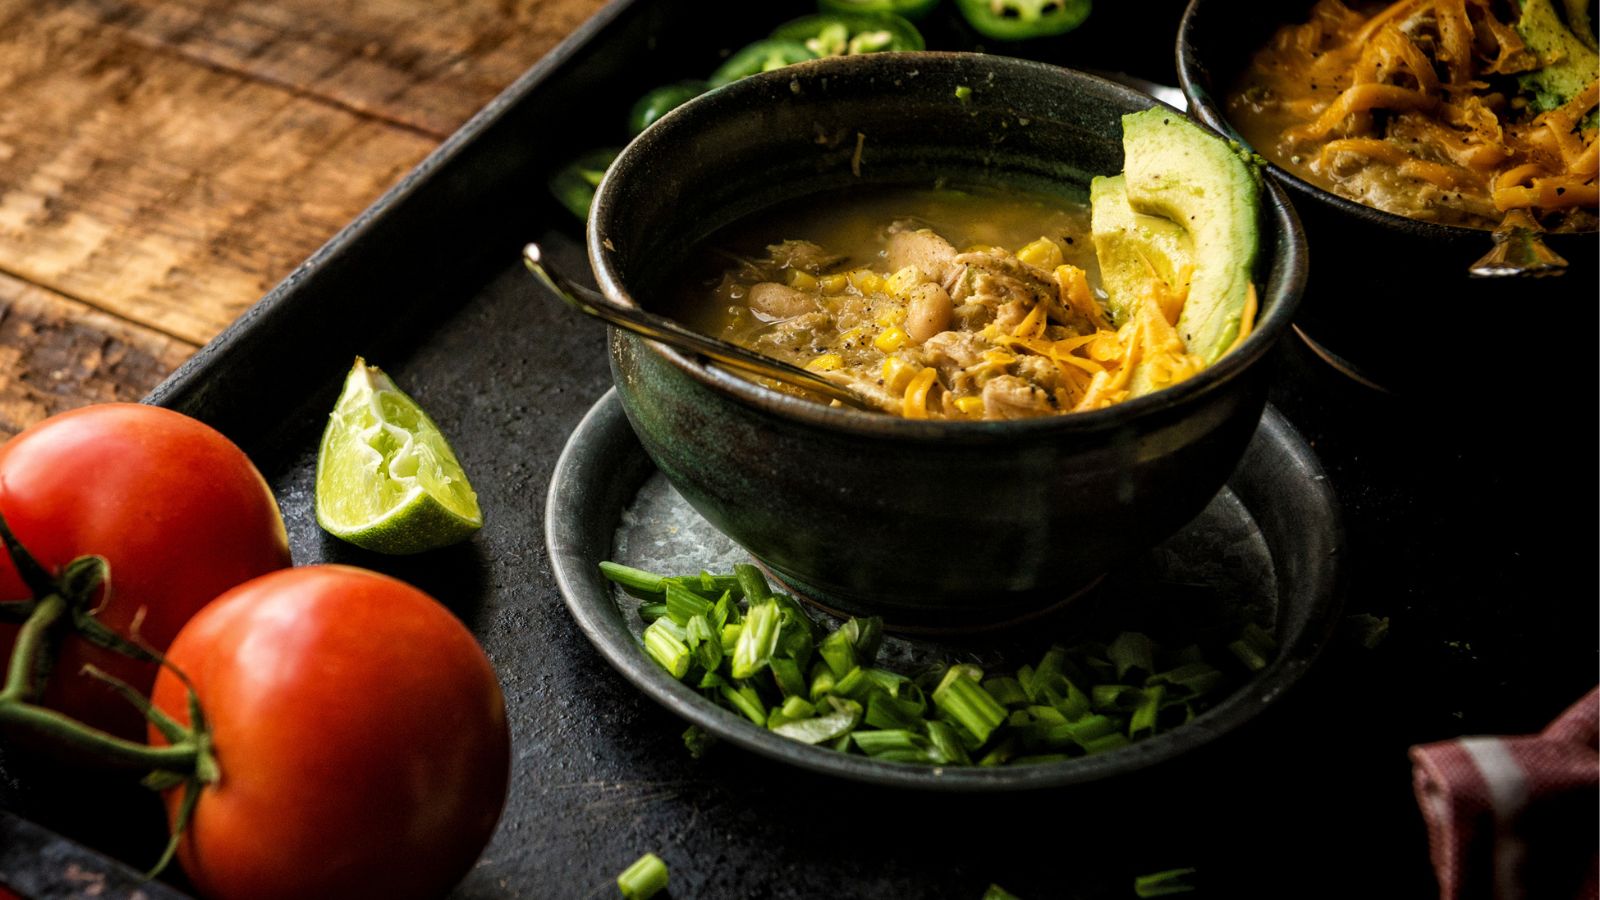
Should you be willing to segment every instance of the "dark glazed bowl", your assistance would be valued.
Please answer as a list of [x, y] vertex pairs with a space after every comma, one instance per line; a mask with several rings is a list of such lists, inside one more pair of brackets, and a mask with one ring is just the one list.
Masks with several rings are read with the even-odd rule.
[[[1256, 428], [1266, 397], [1264, 354], [1288, 327], [1303, 283], [1305, 254], [1294, 214], [1277, 188], [1262, 194], [1259, 327], [1241, 346], [1197, 377], [1170, 389], [1096, 412], [1009, 422], [930, 422], [830, 407], [772, 391], [659, 345], [614, 330], [609, 338], [613, 375], [627, 415], [649, 456], [691, 505], [796, 589], [836, 609], [882, 615], [894, 625], [971, 625], [1016, 619], [1059, 602], [1109, 569], [1159, 542], [1200, 511], [1228, 478]], [[682, 106], [636, 139], [618, 158], [598, 192], [589, 227], [589, 254], [599, 284], [613, 300], [649, 304], [691, 247], [722, 225], [785, 200], [854, 184], [983, 184], [1062, 192], [1084, 190], [1091, 175], [1122, 170], [1121, 115], [1157, 105], [1150, 97], [1091, 76], [1032, 62], [973, 54], [874, 55], [814, 61], [737, 82]]]
[[[1364, 381], [1434, 402], [1479, 404], [1494, 373], [1469, 365], [1468, 353], [1520, 326], [1537, 327], [1536, 318], [1558, 311], [1565, 320], [1558, 333], [1539, 330], [1540, 355], [1548, 359], [1549, 341], [1572, 340], [1572, 352], [1554, 361], [1568, 372], [1542, 371], [1540, 383], [1577, 381], [1590, 390], [1595, 379], [1593, 340], [1597, 325], [1595, 295], [1600, 243], [1594, 233], [1546, 234], [1545, 244], [1570, 262], [1566, 273], [1557, 276], [1473, 278], [1467, 269], [1493, 247], [1490, 231], [1420, 221], [1368, 207], [1319, 188], [1272, 164], [1266, 172], [1289, 192], [1301, 219], [1315, 266], [1295, 325], [1326, 359]], [[1265, 14], [1242, 15], [1239, 5], [1222, 0], [1191, 0], [1180, 26], [1176, 52], [1180, 82], [1194, 117], [1243, 144], [1247, 144], [1226, 118], [1226, 98], [1257, 52], [1282, 25], [1306, 21], [1312, 0], [1259, 7]], [[1515, 390], [1527, 392], [1519, 378]]]

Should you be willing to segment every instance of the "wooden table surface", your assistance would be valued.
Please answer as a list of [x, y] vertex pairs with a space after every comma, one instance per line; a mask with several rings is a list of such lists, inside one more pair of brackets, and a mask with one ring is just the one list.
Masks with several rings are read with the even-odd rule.
[[602, 0], [0, 0], [0, 439], [54, 412], [98, 401], [138, 399], [237, 317], [517, 76], [604, 4]]

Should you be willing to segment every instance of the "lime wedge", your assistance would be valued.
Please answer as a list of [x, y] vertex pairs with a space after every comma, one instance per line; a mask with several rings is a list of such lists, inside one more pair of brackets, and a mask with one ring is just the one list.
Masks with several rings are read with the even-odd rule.
[[392, 554], [415, 553], [463, 541], [483, 525], [476, 496], [450, 446], [432, 419], [384, 373], [358, 357], [346, 380], [321, 441], [314, 486], [318, 524], [335, 536], [369, 550]]

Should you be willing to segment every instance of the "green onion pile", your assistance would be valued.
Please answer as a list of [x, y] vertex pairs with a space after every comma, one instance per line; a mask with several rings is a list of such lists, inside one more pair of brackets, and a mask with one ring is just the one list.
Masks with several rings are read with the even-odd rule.
[[[764, 728], [797, 741], [886, 760], [931, 764], [988, 766], [1051, 762], [1112, 750], [1184, 724], [1230, 690], [1246, 672], [1262, 669], [1277, 651], [1272, 637], [1252, 622], [1228, 648], [1236, 662], [1231, 673], [1213, 666], [1194, 645], [1168, 653], [1141, 632], [1124, 631], [1109, 642], [1050, 647], [1038, 662], [1004, 675], [965, 662], [914, 678], [874, 665], [884, 635], [879, 618], [851, 618], [826, 635], [793, 597], [773, 592], [757, 567], [739, 564], [731, 575], [662, 576], [613, 562], [602, 562], [602, 574], [642, 601], [644, 651], [675, 678], [698, 687], [707, 697]], [[706, 736], [693, 729], [685, 736], [692, 752], [702, 750]]]

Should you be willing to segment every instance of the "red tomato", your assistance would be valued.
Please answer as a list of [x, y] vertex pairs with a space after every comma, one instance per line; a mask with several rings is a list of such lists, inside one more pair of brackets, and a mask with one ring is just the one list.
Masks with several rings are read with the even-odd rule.
[[[209, 725], [220, 778], [204, 788], [179, 847], [179, 861], [201, 892], [213, 898], [431, 897], [442, 895], [463, 876], [487, 842], [499, 818], [509, 778], [509, 738], [502, 696], [492, 666], [470, 633], [449, 611], [426, 594], [391, 577], [345, 566], [311, 566], [272, 573], [230, 590], [195, 617], [173, 642], [168, 659], [189, 678]], [[185, 687], [165, 669], [155, 683], [154, 704], [182, 722], [188, 722]], [[175, 821], [183, 788], [167, 793], [169, 814]], [[166, 743], [153, 728], [151, 743]]]
[[[126, 636], [135, 617], [144, 612], [137, 634], [147, 643], [163, 650], [195, 612], [223, 591], [256, 576], [291, 564], [285, 529], [269, 487], [244, 453], [211, 427], [170, 410], [135, 404], [104, 404], [62, 413], [28, 428], [0, 447], [0, 509], [14, 534], [51, 573], [80, 555], [100, 555], [110, 563], [110, 584], [97, 615], [100, 622]], [[148, 693], [157, 667], [69, 636], [44, 693], [44, 703], [85, 722], [134, 739], [145, 733], [142, 715], [103, 684], [79, 672], [89, 662]], [[0, 601], [30, 596], [5, 554], [0, 551]], [[0, 662], [8, 658], [17, 627], [0, 625]]]

